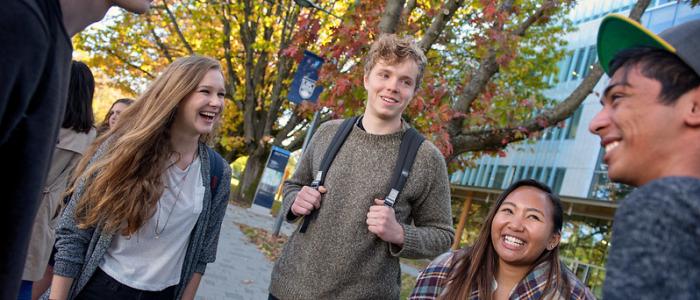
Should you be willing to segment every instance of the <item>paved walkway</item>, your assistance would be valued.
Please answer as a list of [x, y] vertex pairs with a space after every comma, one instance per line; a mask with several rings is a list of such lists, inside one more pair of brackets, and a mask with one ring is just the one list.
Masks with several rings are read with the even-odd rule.
[[[249, 242], [236, 223], [244, 224], [249, 226], [263, 229], [272, 232], [275, 220], [271, 215], [262, 215], [234, 205], [229, 205], [222, 226], [218, 247], [216, 262], [208, 266], [197, 293], [196, 300], [208, 300], [241, 299], [250, 300], [267, 299], [269, 282], [273, 264], [257, 249], [255, 245]], [[295, 226], [284, 222], [280, 233], [289, 236], [295, 230]], [[402, 271], [417, 277], [418, 270], [402, 264]]]
[[[216, 262], [208, 266], [197, 293], [196, 300], [252, 299], [267, 299], [269, 282], [273, 264], [257, 249], [255, 245], [249, 242], [236, 223], [241, 223], [249, 226], [272, 231], [274, 221], [273, 217], [258, 214], [234, 205], [229, 205], [222, 226], [218, 247]], [[295, 228], [289, 224], [283, 224], [282, 234], [290, 235]]]

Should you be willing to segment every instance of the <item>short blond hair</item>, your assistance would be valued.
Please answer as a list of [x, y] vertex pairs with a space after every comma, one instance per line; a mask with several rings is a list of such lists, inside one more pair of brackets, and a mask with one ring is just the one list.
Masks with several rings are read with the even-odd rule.
[[423, 51], [411, 37], [399, 37], [394, 34], [382, 34], [372, 45], [365, 61], [364, 70], [365, 74], [369, 74], [378, 61], [382, 60], [386, 63], [391, 65], [400, 63], [407, 59], [411, 59], [417, 64], [419, 71], [417, 76], [415, 89], [419, 89], [423, 76], [425, 67], [427, 63], [427, 59]]

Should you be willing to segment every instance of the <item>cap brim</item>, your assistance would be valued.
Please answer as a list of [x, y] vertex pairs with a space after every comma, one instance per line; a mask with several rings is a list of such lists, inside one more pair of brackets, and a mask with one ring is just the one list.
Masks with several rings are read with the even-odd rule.
[[618, 52], [634, 47], [645, 46], [663, 49], [672, 53], [676, 52], [675, 48], [665, 41], [635, 21], [619, 14], [610, 14], [604, 18], [600, 25], [597, 40], [597, 47], [599, 62], [604, 71], [610, 76], [613, 76], [609, 72], [609, 64]]

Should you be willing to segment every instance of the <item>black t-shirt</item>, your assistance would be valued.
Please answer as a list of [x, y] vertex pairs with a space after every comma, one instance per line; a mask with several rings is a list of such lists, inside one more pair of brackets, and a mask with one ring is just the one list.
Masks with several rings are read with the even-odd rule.
[[35, 214], [39, 203], [40, 195], [49, 165], [66, 102], [72, 47], [70, 38], [64, 27], [58, 0], [3, 0], [0, 12], [0, 164], [4, 179], [0, 181], [0, 190], [3, 194], [0, 212], [0, 241], [4, 242], [0, 250], [0, 299], [15, 299], [23, 269], [27, 247]]

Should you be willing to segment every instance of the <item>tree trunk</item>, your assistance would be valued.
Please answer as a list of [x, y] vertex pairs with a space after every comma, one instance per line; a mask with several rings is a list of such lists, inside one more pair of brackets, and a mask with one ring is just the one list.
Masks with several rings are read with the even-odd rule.
[[384, 12], [380, 21], [379, 28], [381, 33], [396, 33], [399, 22], [404, 6], [406, 0], [387, 0], [385, 7]]
[[235, 199], [240, 202], [252, 204], [256, 188], [263, 172], [267, 158], [264, 152], [258, 150], [248, 157], [245, 168], [241, 175], [238, 188], [235, 194]]

